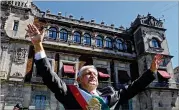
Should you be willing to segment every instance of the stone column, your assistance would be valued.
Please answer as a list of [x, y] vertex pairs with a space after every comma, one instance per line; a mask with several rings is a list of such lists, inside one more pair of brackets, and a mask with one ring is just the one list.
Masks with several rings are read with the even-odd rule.
[[6, 79], [7, 78], [7, 74], [8, 72], [6, 68], [8, 68], [8, 66], [6, 66], [7, 64], [10, 60], [11, 59], [7, 58], [7, 56], [8, 44], [2, 44], [1, 46], [1, 50], [0, 63], [0, 76], [2, 79]]
[[79, 64], [79, 58], [76, 59], [77, 63], [75, 65], [75, 79], [74, 84], [77, 84], [77, 79], [76, 81], [78, 72]]

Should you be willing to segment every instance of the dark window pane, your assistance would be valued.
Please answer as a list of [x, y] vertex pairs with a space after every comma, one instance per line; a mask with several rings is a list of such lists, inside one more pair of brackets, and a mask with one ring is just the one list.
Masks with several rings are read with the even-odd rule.
[[19, 22], [20, 21], [14, 21], [14, 23], [13, 30], [16, 31], [18, 30]]
[[46, 96], [42, 95], [36, 95], [35, 98], [35, 109], [42, 110], [46, 109], [45, 108], [46, 102]]
[[117, 49], [122, 50], [123, 50], [123, 48], [122, 41], [118, 39], [117, 38], [116, 45]]
[[66, 30], [62, 29], [60, 32], [60, 39], [66, 41], [67, 41], [68, 37], [68, 34]]
[[127, 45], [125, 41], [123, 45], [123, 50], [126, 51], [127, 51]]
[[152, 46], [156, 48], [159, 48], [160, 47], [159, 43], [156, 39], [152, 39]]
[[80, 33], [76, 32], [74, 34], [74, 42], [79, 43], [81, 42], [81, 37]]
[[84, 44], [89, 45], [91, 45], [91, 36], [88, 34], [84, 34]]
[[106, 47], [108, 48], [112, 48], [112, 40], [110, 38], [106, 38]]
[[57, 38], [57, 29], [53, 27], [52, 26], [49, 30], [49, 37], [55, 39]]
[[129, 42], [127, 42], [127, 50], [128, 52], [132, 52], [132, 44]]
[[97, 36], [96, 39], [96, 43], [97, 47], [103, 47], [103, 42], [101, 37], [99, 36]]

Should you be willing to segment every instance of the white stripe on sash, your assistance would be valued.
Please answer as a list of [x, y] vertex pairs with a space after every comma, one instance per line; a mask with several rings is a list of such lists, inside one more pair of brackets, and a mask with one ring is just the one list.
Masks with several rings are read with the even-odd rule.
[[78, 89], [83, 97], [87, 103], [92, 99], [92, 95], [83, 90], [79, 88]]
[[[87, 92], [82, 89], [78, 88], [78, 89], [83, 97], [87, 103], [92, 99], [93, 95], [91, 95], [91, 94]], [[107, 102], [107, 97], [101, 97], [106, 104]], [[99, 95], [98, 97], [100, 97]]]

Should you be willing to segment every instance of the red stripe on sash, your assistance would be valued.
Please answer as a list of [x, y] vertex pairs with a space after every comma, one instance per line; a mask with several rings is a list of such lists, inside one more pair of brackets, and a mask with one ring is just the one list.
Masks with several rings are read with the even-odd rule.
[[75, 85], [69, 85], [69, 87], [73, 95], [76, 99], [77, 101], [83, 109], [83, 110], [87, 110], [87, 105], [88, 105], [86, 101], [83, 97], [78, 89]]

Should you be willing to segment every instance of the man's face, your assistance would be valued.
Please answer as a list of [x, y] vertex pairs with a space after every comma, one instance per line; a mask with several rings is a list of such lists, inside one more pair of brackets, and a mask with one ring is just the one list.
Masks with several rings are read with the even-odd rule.
[[95, 69], [93, 68], [87, 68], [89, 69], [85, 69], [83, 72], [82, 76], [80, 78], [80, 83], [83, 88], [91, 91], [92, 90], [96, 89], [98, 85], [98, 75]]

